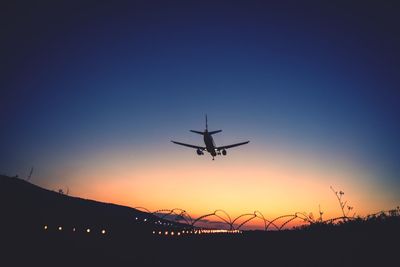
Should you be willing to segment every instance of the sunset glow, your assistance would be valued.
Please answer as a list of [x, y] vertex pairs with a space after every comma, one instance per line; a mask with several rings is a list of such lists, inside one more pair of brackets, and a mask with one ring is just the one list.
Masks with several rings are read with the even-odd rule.
[[[127, 150], [113, 151], [89, 156], [87, 160], [75, 162], [80, 166], [73, 166], [72, 170], [59, 169], [72, 195], [107, 202], [120, 204], [132, 207], [145, 207], [150, 210], [181, 208], [185, 210], [194, 218], [223, 208], [233, 218], [245, 213], [260, 211], [268, 219], [297, 212], [313, 213], [314, 217], [318, 219], [320, 206], [325, 219], [341, 216], [341, 210], [335, 195], [331, 190], [330, 186], [345, 192], [344, 199], [348, 201], [348, 205], [355, 208], [350, 214], [363, 215], [396, 206], [396, 195], [390, 193], [389, 189], [376, 182], [373, 169], [356, 164], [356, 158], [352, 161], [344, 160], [338, 155], [330, 155], [323, 157], [316, 152], [279, 149], [279, 144], [255, 148], [255, 145], [239, 150], [233, 150], [228, 158], [218, 158], [215, 162], [206, 157], [198, 157], [192, 150], [184, 151], [169, 144], [159, 145], [162, 150], [169, 151], [167, 155], [152, 154], [155, 148], [151, 148], [146, 152], [140, 154], [140, 160]], [[263, 227], [263, 220], [255, 219], [249, 224], [258, 227]], [[43, 184], [47, 188], [63, 187], [58, 182]]]

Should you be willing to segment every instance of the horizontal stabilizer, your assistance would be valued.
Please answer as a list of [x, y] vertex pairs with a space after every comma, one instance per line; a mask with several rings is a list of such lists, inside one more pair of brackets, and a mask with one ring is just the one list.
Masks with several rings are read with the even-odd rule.
[[215, 130], [217, 131], [212, 131], [208, 133], [211, 135], [222, 132], [222, 130]]
[[194, 130], [190, 130], [191, 132], [196, 133], [201, 135], [205, 134], [203, 132]]

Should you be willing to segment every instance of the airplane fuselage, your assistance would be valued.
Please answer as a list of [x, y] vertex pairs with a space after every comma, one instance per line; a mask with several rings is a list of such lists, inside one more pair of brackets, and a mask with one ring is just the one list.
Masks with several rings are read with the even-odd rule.
[[215, 148], [215, 144], [213, 139], [212, 137], [207, 130], [205, 130], [203, 135], [204, 137], [204, 141], [206, 148], [207, 152], [209, 152], [214, 158], [217, 154]]

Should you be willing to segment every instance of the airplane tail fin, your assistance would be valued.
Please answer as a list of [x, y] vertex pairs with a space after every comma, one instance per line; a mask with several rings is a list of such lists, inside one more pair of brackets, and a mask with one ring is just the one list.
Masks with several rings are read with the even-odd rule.
[[206, 129], [208, 132], [208, 125], [207, 118], [207, 114], [205, 115], [206, 123]]

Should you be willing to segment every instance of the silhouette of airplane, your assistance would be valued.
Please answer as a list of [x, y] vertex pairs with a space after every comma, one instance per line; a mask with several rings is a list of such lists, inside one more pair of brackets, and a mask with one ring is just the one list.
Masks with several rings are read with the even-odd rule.
[[197, 149], [197, 154], [199, 155], [203, 155], [205, 150], [206, 151], [211, 154], [213, 161], [215, 156], [220, 155], [227, 155], [227, 153], [226, 149], [227, 149], [239, 146], [244, 145], [250, 142], [250, 141], [243, 142], [224, 146], [221, 146], [217, 147], [212, 137], [212, 135], [220, 132], [223, 130], [210, 131], [209, 133], [208, 128], [207, 115], [205, 116], [206, 122], [206, 128], [204, 132], [192, 130], [189, 131], [202, 135], [203, 135], [204, 139], [205, 146], [199, 146], [188, 144], [183, 143], [171, 140], [172, 143], [192, 148]]

